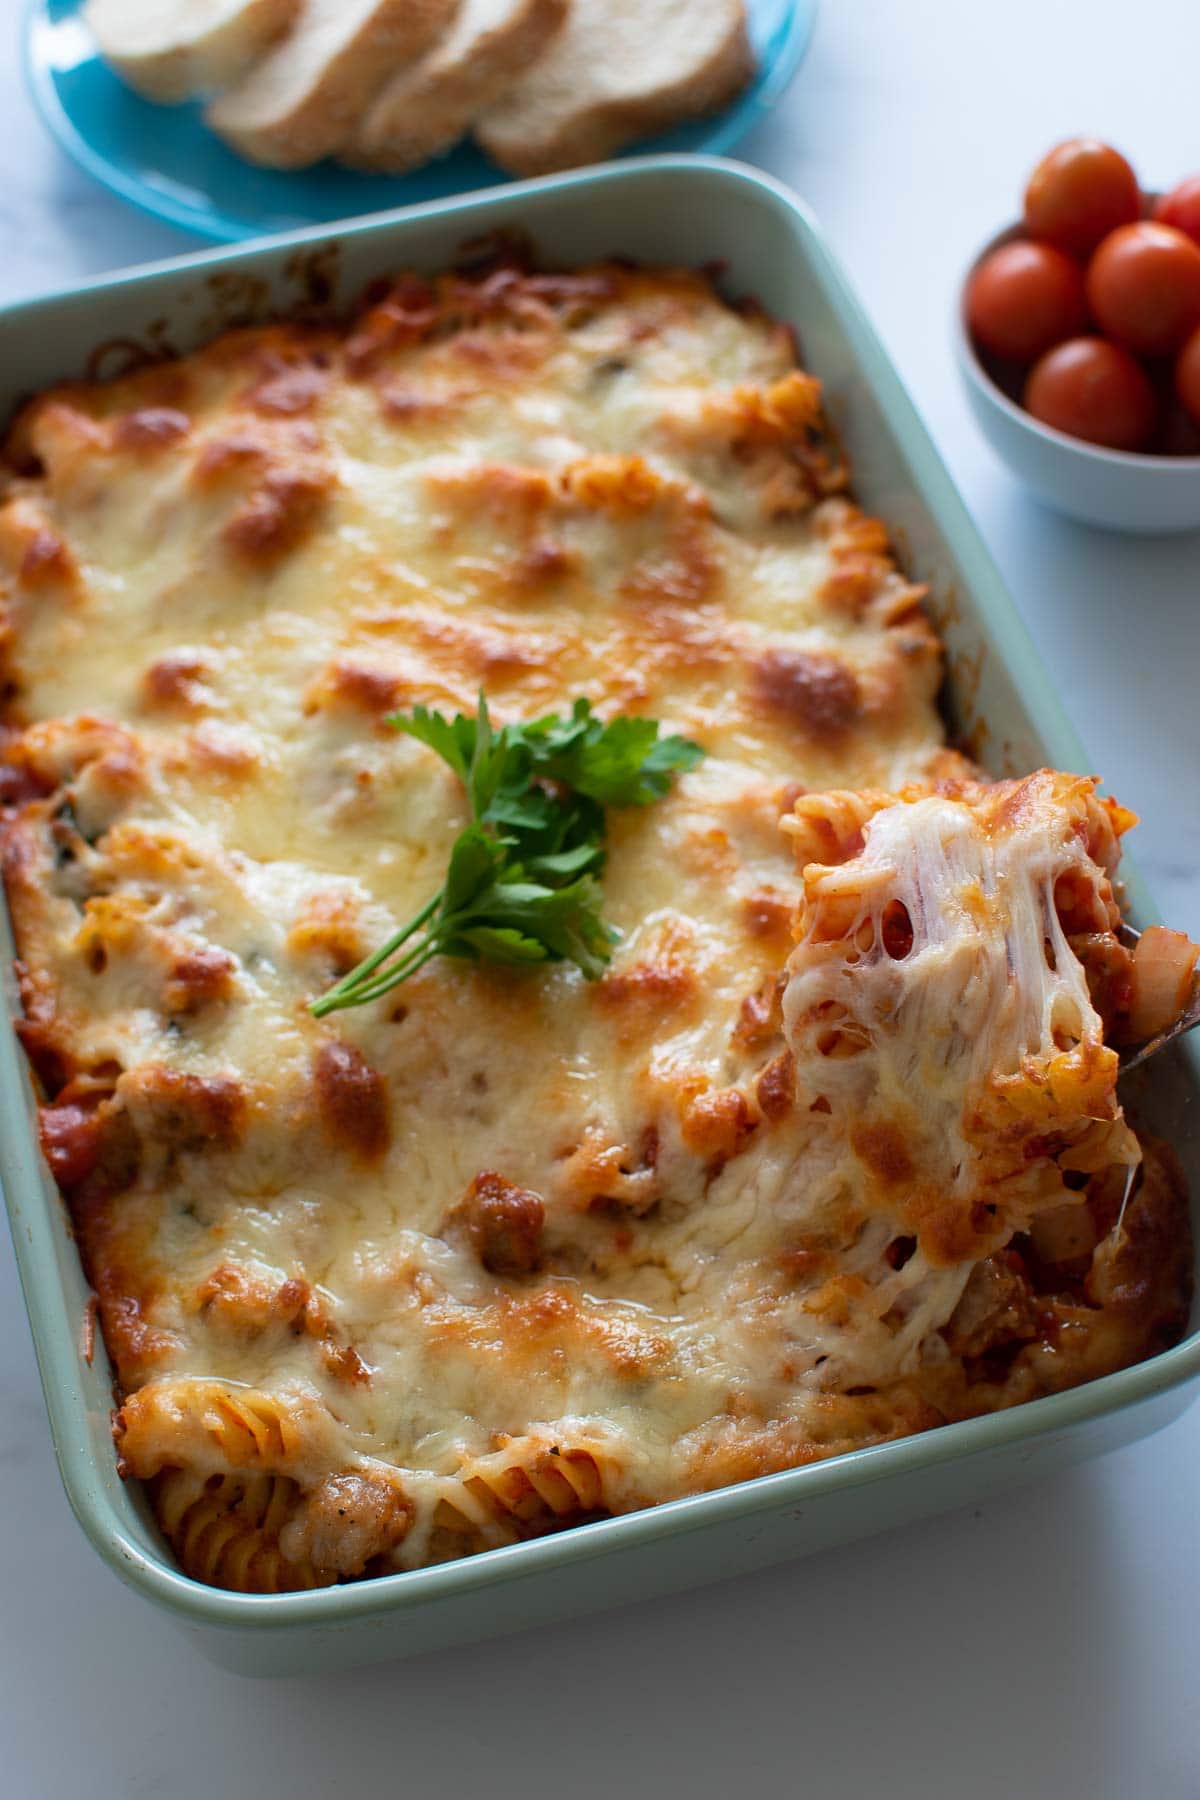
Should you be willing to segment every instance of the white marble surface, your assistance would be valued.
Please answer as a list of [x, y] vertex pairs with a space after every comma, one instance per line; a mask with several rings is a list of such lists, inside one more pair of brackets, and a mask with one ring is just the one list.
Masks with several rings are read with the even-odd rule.
[[[106, 1800], [308, 1799], [348, 1790], [513, 1795], [562, 1789], [578, 1796], [805, 1792], [824, 1800], [969, 1796], [974, 1800], [1194, 1800], [1200, 1792], [1200, 1509], [1200, 1419], [1195, 1413], [1151, 1441], [1016, 1496], [756, 1577], [497, 1645], [346, 1677], [257, 1686], [213, 1670], [101, 1565], [72, 1520], [56, 1475], [19, 1292], [5, 1237], [0, 1265], [0, 1794], [20, 1800], [75, 1794]], [[1074, 129], [1095, 129], [1125, 146], [1156, 185], [1200, 162], [1192, 81], [1200, 35], [1196, 0], [1141, 0], [1133, 29], [1127, 0], [826, 0], [813, 53], [785, 104], [744, 150], [812, 201], [935, 433], [1064, 692], [1068, 708], [1115, 790], [1144, 815], [1137, 851], [1167, 916], [1200, 933], [1200, 537], [1143, 542], [1076, 528], [1039, 510], [989, 457], [958, 391], [945, 329], [950, 292], [969, 251], [1013, 209], [1020, 173], [1046, 144]], [[16, 70], [17, 0], [0, 0], [0, 299], [62, 285], [85, 273], [189, 248], [191, 243], [98, 190], [55, 151], [26, 102]]]

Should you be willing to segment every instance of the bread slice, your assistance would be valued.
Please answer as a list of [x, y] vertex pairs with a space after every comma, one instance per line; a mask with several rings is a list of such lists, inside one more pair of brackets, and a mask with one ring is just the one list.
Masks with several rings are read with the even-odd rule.
[[252, 161], [279, 168], [303, 167], [334, 153], [349, 140], [366, 108], [397, 68], [422, 52], [453, 19], [458, 0], [306, 0], [289, 36], [262, 58], [239, 84], [217, 98], [208, 109], [207, 122], [238, 152]]
[[632, 140], [724, 106], [750, 81], [754, 67], [743, 0], [574, 0], [566, 23], [546, 52], [475, 127], [476, 140], [494, 161], [515, 174], [530, 175], [602, 159]]
[[258, 55], [287, 30], [300, 10], [301, 0], [89, 0], [83, 14], [96, 39], [103, 60], [129, 85], [154, 102], [173, 103], [223, 87], [238, 79]]
[[464, 0], [449, 31], [422, 57], [393, 77], [371, 106], [355, 135], [341, 153], [342, 160], [357, 167], [395, 172], [414, 168], [451, 148], [479, 116], [544, 49], [567, 17], [567, 0]]

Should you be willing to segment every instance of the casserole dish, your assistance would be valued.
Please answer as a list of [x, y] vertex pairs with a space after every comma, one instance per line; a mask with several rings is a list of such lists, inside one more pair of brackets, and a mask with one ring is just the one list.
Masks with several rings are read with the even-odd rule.
[[[912, 574], [931, 584], [934, 615], [947, 647], [951, 725], [993, 773], [1086, 765], [948, 480], [886, 361], [803, 209], [777, 184], [728, 163], [661, 158], [563, 177], [323, 232], [300, 233], [240, 252], [205, 255], [15, 308], [7, 316], [6, 400], [72, 374], [115, 371], [133, 346], [185, 351], [229, 325], [275, 311], [308, 312], [351, 301], [373, 277], [404, 266], [431, 271], [452, 261], [463, 243], [503, 229], [527, 232], [546, 263], [569, 266], [613, 250], [644, 260], [699, 264], [721, 257], [730, 291], [754, 296], [799, 332], [806, 364], [824, 380], [829, 411], [855, 465], [859, 498], [889, 522]], [[313, 1593], [258, 1596], [212, 1591], [172, 1569], [137, 1495], [118, 1480], [109, 1431], [110, 1385], [101, 1354], [88, 1364], [82, 1351], [87, 1292], [62, 1212], [33, 1145], [31, 1087], [8, 1034], [0, 1047], [0, 1108], [5, 1184], [64, 1481], [83, 1526], [116, 1570], [197, 1633], [216, 1659], [245, 1672], [282, 1673], [374, 1660], [507, 1630], [767, 1563], [954, 1504], [1140, 1436], [1183, 1411], [1200, 1364], [1196, 1333], [1164, 1355], [1078, 1390], [929, 1434], [450, 1564]], [[1140, 1123], [1171, 1138], [1196, 1181], [1200, 1166], [1192, 1114], [1196, 1069], [1184, 1056], [1157, 1064], [1127, 1098]], [[1143, 925], [1151, 916], [1134, 879], [1131, 913]]]

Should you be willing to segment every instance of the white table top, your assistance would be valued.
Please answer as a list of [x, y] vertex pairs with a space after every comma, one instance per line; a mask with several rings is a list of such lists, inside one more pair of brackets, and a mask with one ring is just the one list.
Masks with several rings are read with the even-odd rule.
[[[1018, 1494], [803, 1563], [531, 1636], [334, 1679], [251, 1684], [213, 1669], [101, 1564], [72, 1520], [57, 1476], [7, 1235], [0, 1233], [0, 1791], [14, 1799], [189, 1800], [327, 1796], [341, 1791], [513, 1795], [561, 1788], [577, 1797], [805, 1793], [817, 1800], [970, 1796], [972, 1800], [1194, 1800], [1200, 1790], [1200, 1433], [1195, 1412], [1153, 1440]], [[1192, 0], [1141, 0], [1131, 33], [1127, 0], [1006, 0], [826, 0], [813, 52], [784, 105], [742, 153], [793, 184], [813, 203], [946, 456], [1112, 789], [1144, 815], [1135, 848], [1166, 917], [1200, 936], [1200, 535], [1144, 542], [1077, 528], [1040, 510], [993, 460], [972, 425], [956, 381], [946, 329], [951, 290], [974, 245], [1015, 210], [1021, 175], [1046, 145], [1075, 129], [1096, 129], [1128, 150], [1148, 184], [1165, 185], [1200, 161], [1193, 115], [1174, 79], [1200, 55], [1200, 17]], [[23, 96], [12, 46], [19, 0], [0, 0], [0, 300], [66, 284], [87, 273], [196, 247], [94, 186], [55, 150]]]

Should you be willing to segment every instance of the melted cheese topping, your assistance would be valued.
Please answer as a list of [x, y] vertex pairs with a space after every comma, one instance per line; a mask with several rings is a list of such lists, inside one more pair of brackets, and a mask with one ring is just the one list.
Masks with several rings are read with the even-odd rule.
[[[956, 773], [935, 713], [938, 646], [876, 523], [858, 513], [786, 334], [689, 276], [613, 270], [402, 283], [348, 332], [275, 326], [232, 334], [184, 361], [44, 396], [16, 424], [0, 532], [11, 722], [6, 881], [20, 940], [26, 1043], [47, 1089], [44, 1144], [71, 1204], [124, 1395], [118, 1442], [128, 1471], [154, 1481], [160, 1517], [188, 1571], [231, 1586], [293, 1586], [430, 1560], [904, 1432], [951, 1414], [921, 1389], [921, 1372], [952, 1360], [943, 1332], [978, 1261], [1029, 1222], [1031, 1180], [983, 1233], [960, 1228], [994, 1179], [963, 1106], [1033, 1056], [1059, 1113], [1057, 1033], [1104, 1057], [1085, 982], [1051, 904], [1056, 879], [1098, 867], [1049, 801], [1020, 831], [989, 839], [961, 802], [931, 797], [877, 812], [858, 860], [800, 876], [781, 819], [806, 789], [896, 789]], [[654, 808], [611, 818], [605, 906], [622, 939], [605, 979], [439, 963], [378, 1003], [317, 1023], [307, 1004], [418, 907], [438, 885], [465, 803], [449, 770], [381, 717], [418, 702], [468, 710], [483, 686], [498, 718], [529, 716], [586, 694], [603, 711], [645, 711], [703, 744], [706, 760]], [[847, 897], [874, 931], [884, 893], [907, 907], [915, 939], [909, 959], [856, 965], [802, 942], [778, 999], [796, 911]], [[861, 1128], [900, 1118], [920, 1177], [900, 1203]], [[825, 1003], [862, 1022], [871, 1053], [833, 1059], [812, 1046]], [[919, 1242], [897, 1269], [897, 1233]]]
[[[1106, 1045], [1082, 958], [1095, 964], [1097, 945], [1068, 937], [1057, 897], [1069, 886], [1073, 910], [1086, 909], [1089, 934], [1119, 955], [1110, 878], [1117, 857], [1113, 811], [1095, 799], [1094, 783], [1046, 771], [1028, 779], [862, 805], [862, 849], [840, 865], [805, 867], [799, 943], [790, 960], [783, 1009], [800, 1098], [857, 1194], [866, 1228], [848, 1260], [868, 1284], [846, 1315], [849, 1354], [860, 1364], [864, 1339], [874, 1335], [879, 1380], [897, 1355], [914, 1354], [950, 1319], [976, 1263], [1055, 1208], [1082, 1208], [1086, 1199], [1075, 1177], [1137, 1166], [1141, 1153], [1116, 1101], [1117, 1053]], [[912, 1251], [897, 1269], [886, 1265], [887, 1240], [911, 1234]], [[787, 823], [804, 844], [812, 820]]]

